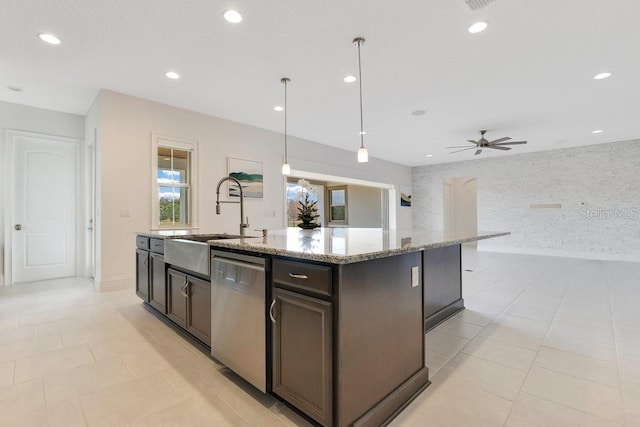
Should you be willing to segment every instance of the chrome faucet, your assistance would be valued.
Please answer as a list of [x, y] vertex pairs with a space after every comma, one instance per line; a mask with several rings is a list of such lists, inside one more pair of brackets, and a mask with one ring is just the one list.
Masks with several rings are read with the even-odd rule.
[[[240, 203], [240, 224], [239, 226], [240, 236], [245, 236], [245, 229], [249, 227], [248, 217], [246, 217], [246, 222], [243, 223], [244, 213], [244, 199], [243, 190], [241, 184], [239, 180], [231, 176], [226, 176], [228, 177], [224, 177], [218, 182], [216, 192], [216, 215], [221, 213], [220, 207], [220, 203]], [[240, 194], [240, 201], [220, 201], [220, 187], [222, 183], [229, 180], [235, 182], [238, 186]]]

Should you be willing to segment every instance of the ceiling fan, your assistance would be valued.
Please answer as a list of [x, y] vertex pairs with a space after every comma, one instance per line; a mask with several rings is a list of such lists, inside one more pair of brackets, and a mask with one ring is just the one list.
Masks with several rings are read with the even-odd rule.
[[516, 141], [504, 142], [512, 139], [509, 137], [505, 137], [497, 139], [493, 141], [488, 141], [484, 136], [487, 130], [480, 130], [481, 137], [478, 141], [472, 140], [467, 141], [475, 145], [475, 147], [464, 146], [460, 146], [446, 147], [447, 148], [462, 148], [462, 149], [449, 153], [452, 154], [472, 149], [476, 149], [475, 155], [481, 154], [483, 148], [487, 148], [501, 150], [506, 151], [512, 149], [507, 145], [515, 145], [526, 144], [528, 141]]

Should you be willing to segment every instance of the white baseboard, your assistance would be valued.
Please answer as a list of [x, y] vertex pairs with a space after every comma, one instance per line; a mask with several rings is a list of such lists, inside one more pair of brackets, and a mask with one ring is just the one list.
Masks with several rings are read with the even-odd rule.
[[135, 289], [135, 276], [131, 275], [121, 276], [106, 278], [95, 278], [95, 286], [97, 291], [104, 292], [115, 291], [120, 290], [131, 289]]
[[613, 261], [625, 261], [638, 262], [640, 259], [640, 254], [614, 254], [593, 252], [571, 251], [558, 249], [542, 248], [514, 248], [488, 245], [481, 242], [478, 246], [478, 251], [489, 252], [493, 252], [517, 254], [534, 255], [560, 257], [598, 260]]

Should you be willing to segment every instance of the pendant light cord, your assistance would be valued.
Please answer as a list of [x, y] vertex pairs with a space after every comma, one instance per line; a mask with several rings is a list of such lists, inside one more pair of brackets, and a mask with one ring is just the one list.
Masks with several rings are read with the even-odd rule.
[[362, 89], [362, 84], [361, 61], [361, 53], [360, 51], [361, 43], [365, 40], [361, 38], [358, 38], [354, 41], [357, 43], [358, 53], [359, 80], [359, 91], [360, 113], [360, 119], [361, 131], [360, 129], [361, 148], [364, 148], [364, 144], [363, 139], [364, 139], [363, 118], [363, 112]]
[[287, 102], [287, 83], [291, 80], [285, 77], [280, 80], [284, 85], [284, 92], [285, 96], [284, 97], [284, 140], [285, 150], [284, 163], [287, 164], [288, 162], [287, 138], [287, 115], [288, 111]]

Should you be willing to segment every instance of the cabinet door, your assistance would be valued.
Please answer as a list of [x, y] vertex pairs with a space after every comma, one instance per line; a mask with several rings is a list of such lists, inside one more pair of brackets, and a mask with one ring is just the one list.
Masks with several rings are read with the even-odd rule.
[[188, 283], [186, 274], [180, 272], [172, 269], [167, 269], [167, 316], [178, 325], [186, 330], [187, 308], [187, 300], [185, 288]]
[[272, 309], [272, 316], [273, 382], [272, 391], [279, 396], [324, 426], [331, 425], [332, 415], [332, 304], [328, 302], [276, 288], [272, 291], [275, 303]]
[[189, 277], [189, 283], [187, 289], [188, 296], [187, 301], [188, 308], [186, 326], [187, 331], [206, 344], [210, 346], [211, 338], [211, 287], [210, 283], [193, 277]]
[[427, 250], [424, 251], [424, 316], [427, 318], [460, 299], [462, 297], [461, 286], [461, 264], [460, 245], [456, 245], [447, 247]]
[[164, 257], [162, 254], [150, 253], [150, 270], [149, 268], [150, 276], [149, 280], [150, 284], [150, 292], [149, 299], [150, 305], [162, 313], [166, 315], [166, 290], [165, 267]]
[[136, 249], [136, 294], [145, 301], [148, 302], [149, 300], [149, 252], [141, 249]]

